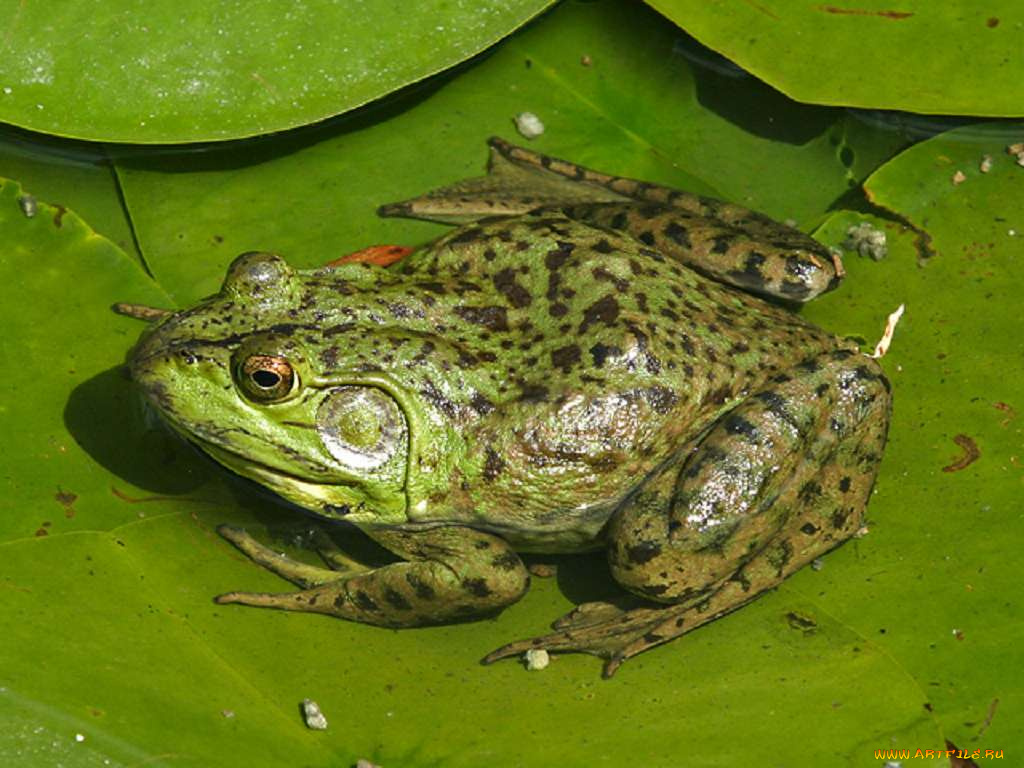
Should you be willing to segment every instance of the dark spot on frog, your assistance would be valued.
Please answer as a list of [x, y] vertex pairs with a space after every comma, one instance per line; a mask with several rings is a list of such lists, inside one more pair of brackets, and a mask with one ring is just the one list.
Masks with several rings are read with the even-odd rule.
[[556, 271], [562, 267], [573, 253], [575, 246], [573, 243], [569, 242], [558, 241], [557, 245], [558, 247], [548, 252], [545, 256], [545, 266], [552, 271]]
[[402, 610], [411, 610], [412, 606], [405, 597], [395, 590], [390, 588], [385, 591], [384, 598], [387, 603], [397, 609]]
[[850, 514], [850, 510], [844, 509], [837, 509], [832, 513], [831, 520], [833, 528], [837, 530], [841, 529], [845, 526]]
[[589, 349], [595, 367], [601, 368], [606, 360], [610, 357], [617, 357], [622, 354], [622, 350], [618, 347], [605, 345], [601, 343], [597, 343]]
[[732, 235], [716, 235], [712, 240], [711, 253], [719, 255], [724, 254], [728, 251], [734, 240]]
[[648, 246], [654, 246], [656, 242], [656, 239], [652, 231], [644, 231], [634, 236], [638, 239], [638, 240]]
[[851, 486], [851, 478], [848, 476], [844, 476], [840, 481], [838, 485], [839, 490], [844, 493], [848, 492]]
[[597, 267], [592, 270], [594, 278], [601, 281], [605, 281], [613, 283], [617, 290], [624, 292], [628, 290], [630, 286], [629, 281], [613, 274], [603, 267]]
[[723, 404], [732, 397], [732, 388], [728, 385], [722, 385], [708, 394], [707, 398], [707, 402], [718, 405]]
[[660, 545], [655, 542], [642, 542], [642, 543], [628, 547], [627, 554], [629, 561], [635, 564], [643, 564], [660, 555], [662, 550]]
[[569, 373], [574, 365], [580, 362], [582, 353], [579, 347], [574, 344], [561, 347], [551, 352], [551, 361], [553, 366], [562, 369], [563, 373]]
[[613, 325], [618, 318], [620, 308], [618, 302], [614, 296], [607, 295], [592, 304], [584, 310], [583, 319], [579, 327], [579, 333], [583, 335], [592, 324], [599, 321], [609, 326]]
[[494, 567], [501, 570], [509, 571], [517, 569], [521, 563], [520, 559], [516, 553], [512, 551], [506, 551], [492, 558], [491, 565]]
[[463, 580], [462, 585], [469, 593], [479, 598], [485, 598], [492, 595], [492, 591], [488, 585], [486, 579], [482, 578], [469, 578]]
[[592, 248], [595, 252], [607, 255], [613, 253], [615, 249], [609, 242], [607, 239], [603, 238], [593, 245]]
[[483, 229], [479, 227], [470, 227], [463, 230], [450, 238], [447, 242], [450, 245], [456, 245], [466, 243], [472, 244], [487, 239], [484, 235]]
[[485, 396], [479, 392], [475, 392], [470, 401], [470, 405], [479, 415], [485, 415], [493, 411], [495, 407], [493, 403]]
[[345, 504], [339, 505], [329, 504], [325, 504], [323, 508], [324, 512], [327, 517], [343, 517], [349, 515], [351, 512], [351, 507]]
[[550, 304], [549, 303], [548, 312], [553, 317], [561, 317], [567, 314], [568, 308], [566, 305], [560, 302], [555, 302]]
[[759, 400], [764, 403], [768, 411], [797, 429], [801, 429], [800, 425], [787, 409], [787, 399], [775, 392], [767, 391], [758, 393], [755, 397]]
[[686, 228], [676, 222], [671, 222], [663, 229], [663, 234], [670, 240], [682, 247], [688, 250], [692, 250], [693, 246]]
[[798, 493], [798, 497], [805, 505], [809, 505], [815, 503], [817, 498], [821, 496], [822, 492], [821, 485], [814, 481], [807, 481], [800, 489]]
[[441, 393], [431, 379], [424, 379], [424, 384], [420, 391], [424, 398], [447, 417], [454, 418], [458, 415], [458, 407]]
[[757, 428], [750, 422], [738, 414], [731, 414], [724, 423], [725, 429], [730, 433], [743, 435], [751, 441], [757, 440], [759, 436]]
[[493, 331], [505, 331], [509, 329], [507, 317], [507, 311], [505, 307], [491, 306], [480, 307], [460, 306], [453, 309], [455, 313], [468, 322], [485, 327]]
[[497, 290], [502, 293], [513, 307], [519, 308], [523, 308], [529, 305], [532, 301], [532, 296], [528, 290], [516, 281], [514, 269], [507, 268], [497, 273], [493, 278], [493, 282]]
[[[356, 606], [363, 610], [375, 612], [375, 611], [379, 611], [379, 607], [375, 601], [363, 590], [356, 590], [353, 600]], [[344, 599], [340, 595], [338, 599]]]
[[642, 585], [640, 589], [644, 594], [653, 597], [661, 596], [668, 588], [668, 584], [649, 584], [647, 585]]
[[435, 598], [436, 594], [433, 588], [422, 580], [417, 575], [410, 571], [406, 573], [405, 577], [408, 584], [414, 591], [417, 597], [423, 600], [431, 600]]
[[808, 535], [812, 535], [816, 534], [820, 529], [812, 523], [807, 521], [800, 529], [804, 534]]
[[492, 481], [499, 476], [506, 466], [505, 462], [493, 448], [489, 447], [486, 450], [486, 456], [483, 471], [483, 476], [485, 480]]

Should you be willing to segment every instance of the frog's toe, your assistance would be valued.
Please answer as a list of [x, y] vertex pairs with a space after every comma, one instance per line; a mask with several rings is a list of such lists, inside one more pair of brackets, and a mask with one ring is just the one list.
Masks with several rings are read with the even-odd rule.
[[579, 652], [594, 655], [605, 660], [603, 677], [611, 677], [626, 659], [683, 633], [680, 626], [674, 634], [663, 628], [666, 624], [673, 623], [677, 615], [693, 609], [688, 606], [666, 606], [627, 608], [615, 603], [586, 603], [555, 622], [556, 632], [535, 638], [517, 641], [498, 648], [483, 659], [485, 665], [499, 660], [519, 656], [530, 650], [545, 650], [551, 652]]
[[228, 592], [215, 596], [213, 601], [217, 604], [240, 604], [260, 607], [291, 608], [297, 602], [302, 602], [302, 597], [300, 592], [284, 593]]

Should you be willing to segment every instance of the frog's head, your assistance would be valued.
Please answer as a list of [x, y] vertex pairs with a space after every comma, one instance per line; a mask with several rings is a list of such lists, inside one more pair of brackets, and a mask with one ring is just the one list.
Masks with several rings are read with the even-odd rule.
[[411, 441], [408, 411], [402, 390], [381, 374], [339, 370], [321, 371], [315, 346], [319, 331], [300, 310], [308, 277], [294, 271], [278, 255], [247, 252], [233, 261], [220, 292], [189, 309], [160, 316], [143, 334], [130, 356], [130, 372], [149, 400], [174, 429], [232, 471], [256, 481], [301, 506], [324, 516], [346, 518], [358, 523], [401, 522], [405, 517], [407, 472]]

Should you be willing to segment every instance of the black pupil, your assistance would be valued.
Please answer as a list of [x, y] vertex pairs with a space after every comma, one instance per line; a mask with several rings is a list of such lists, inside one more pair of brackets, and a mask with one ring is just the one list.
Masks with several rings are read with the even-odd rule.
[[276, 387], [281, 381], [280, 375], [270, 370], [262, 369], [252, 372], [251, 377], [256, 385], [264, 389], [270, 389]]

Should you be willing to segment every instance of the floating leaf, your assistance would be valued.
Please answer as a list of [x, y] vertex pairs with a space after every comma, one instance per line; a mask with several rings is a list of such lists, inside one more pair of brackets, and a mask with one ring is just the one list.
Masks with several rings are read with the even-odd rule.
[[1024, 84], [1020, 76], [1021, 53], [1019, 7], [1017, 0], [990, 0], [984, 4], [927, 0], [863, 0], [840, 2], [797, 2], [793, 0], [748, 0], [744, 2], [703, 2], [699, 0], [648, 0], [650, 4], [706, 45], [793, 98], [807, 103], [909, 111], [921, 113], [985, 116], [1024, 116]]
[[431, 2], [396, 3], [383, 0], [343, 3], [321, 0], [283, 4], [274, 0], [253, 0], [238, 4], [184, 0], [139, 4], [125, 0], [60, 4], [8, 3], [4, 14], [7, 32], [0, 40], [0, 120], [40, 132], [89, 140], [146, 143], [194, 142], [257, 135], [316, 122], [364, 104], [467, 59], [495, 43], [548, 6], [551, 0], [486, 0], [482, 2]]

